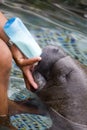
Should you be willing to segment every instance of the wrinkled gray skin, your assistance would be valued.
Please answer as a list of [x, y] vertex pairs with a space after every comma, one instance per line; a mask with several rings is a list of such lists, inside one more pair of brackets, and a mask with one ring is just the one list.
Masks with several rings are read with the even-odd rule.
[[[87, 130], [87, 87], [87, 75], [79, 65], [77, 62], [64, 52], [65, 51], [58, 46], [54, 46], [50, 45], [44, 48], [42, 53], [41, 55], [42, 59], [37, 66], [36, 66], [33, 74], [36, 82], [38, 83], [40, 91], [37, 92], [37, 93], [42, 100], [51, 108], [50, 113], [53, 119], [53, 125], [52, 130]], [[55, 113], [54, 111], [55, 109]]]

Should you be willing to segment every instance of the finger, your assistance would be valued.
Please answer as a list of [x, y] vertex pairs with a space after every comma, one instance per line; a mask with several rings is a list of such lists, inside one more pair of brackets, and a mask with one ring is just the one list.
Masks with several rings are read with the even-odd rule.
[[23, 72], [23, 77], [25, 82], [26, 88], [30, 90], [30, 84], [27, 79], [25, 75], [24, 74]]
[[35, 58], [25, 59], [23, 58], [19, 60], [20, 67], [21, 66], [32, 65], [33, 64], [40, 61], [41, 59], [41, 57], [37, 57]]
[[41, 59], [41, 57], [33, 57], [35, 58], [30, 58], [29, 61], [29, 65], [31, 65], [35, 63], [40, 61]]
[[29, 70], [24, 74], [26, 77], [26, 78], [30, 84], [35, 90], [36, 88], [37, 90], [38, 86], [34, 80], [34, 79], [30, 70]]

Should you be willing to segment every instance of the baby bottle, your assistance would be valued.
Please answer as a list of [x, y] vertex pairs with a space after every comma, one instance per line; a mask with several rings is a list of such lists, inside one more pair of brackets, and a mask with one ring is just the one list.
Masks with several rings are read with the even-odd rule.
[[42, 51], [40, 47], [36, 41], [34, 39], [31, 34], [20, 19], [17, 17], [12, 17], [14, 18], [10, 18], [6, 23], [4, 27], [4, 30], [7, 35], [10, 39], [11, 42], [12, 40], [12, 43], [16, 45], [27, 58], [31, 58], [35, 57], [40, 56], [40, 55]]

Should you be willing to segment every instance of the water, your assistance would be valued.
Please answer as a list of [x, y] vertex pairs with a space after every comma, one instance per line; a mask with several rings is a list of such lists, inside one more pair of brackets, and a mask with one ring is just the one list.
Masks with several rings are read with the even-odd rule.
[[[42, 48], [46, 45], [51, 44], [57, 44], [63, 47], [69, 54], [77, 59], [82, 63], [86, 65], [87, 65], [87, 42], [86, 44], [87, 38], [86, 39], [87, 33], [87, 19], [86, 19], [75, 13], [71, 12], [65, 8], [64, 9], [64, 4], [66, 4], [67, 3], [63, 3], [59, 5], [56, 2], [51, 4], [46, 4], [45, 2], [38, 4], [37, 5], [34, 1], [33, 3], [35, 4], [30, 4], [30, 3], [24, 0], [18, 0], [20, 1], [15, 0], [9, 1], [11, 0], [2, 0], [0, 7], [1, 10], [6, 16], [8, 18], [15, 16], [20, 17], [31, 33]], [[67, 7], [66, 5], [65, 7]]]
[[[1, 0], [0, 3], [0, 11], [2, 11], [8, 19], [15, 16], [21, 18], [21, 19], [27, 27], [35, 39], [41, 47], [42, 48], [45, 46], [50, 44], [62, 46], [65, 50], [67, 52], [73, 57], [79, 60], [82, 64], [87, 65], [87, 23], [87, 19], [82, 16], [86, 16], [86, 12], [87, 11], [79, 9], [79, 6], [72, 8], [69, 7], [73, 5], [74, 4], [69, 5], [70, 3], [65, 2], [65, 3], [61, 1], [60, 6], [56, 0], [52, 3], [41, 2], [38, 0], [40, 2], [33, 2], [25, 0]], [[13, 100], [15, 99], [18, 100], [25, 99], [26, 97], [25, 91], [26, 93], [24, 82], [22, 76], [22, 74], [18, 67], [15, 64], [13, 60], [13, 65], [11, 74], [10, 79], [11, 79], [10, 82], [9, 86], [8, 97]], [[14, 119], [18, 119], [15, 117], [11, 117], [11, 120], [14, 124]], [[22, 90], [23, 95], [19, 96], [19, 95], [21, 92]], [[74, 13], [70, 11], [70, 9], [72, 10], [77, 13]], [[79, 10], [80, 10], [80, 15], [77, 14]], [[19, 119], [23, 118], [22, 117], [22, 115], [20, 118], [18, 114]], [[86, 3], [85, 0], [83, 0], [81, 1]], [[24, 88], [25, 92], [23, 94], [23, 90]], [[51, 124], [51, 119], [50, 122], [49, 124]], [[46, 118], [45, 122], [47, 120]], [[45, 126], [46, 127], [48, 124]], [[42, 130], [42, 126], [41, 129]]]

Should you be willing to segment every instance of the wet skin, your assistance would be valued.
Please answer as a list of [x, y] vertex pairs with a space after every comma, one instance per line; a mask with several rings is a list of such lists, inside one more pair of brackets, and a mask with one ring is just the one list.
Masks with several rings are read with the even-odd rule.
[[[51, 110], [52, 114], [54, 109], [55, 111], [52, 117], [53, 117], [55, 113], [56, 117], [56, 122], [57, 128], [60, 128], [60, 130], [87, 130], [87, 121], [87, 69], [85, 66], [81, 66], [79, 62], [74, 59], [64, 52], [65, 51], [61, 48], [62, 47], [49, 45], [43, 49], [43, 51], [41, 55], [42, 59], [39, 63], [35, 68], [33, 74], [36, 82], [38, 83], [39, 87], [38, 91], [36, 92], [39, 96], [49, 107], [53, 108], [52, 112]], [[63, 117], [65, 118], [65, 122], [63, 119], [60, 123], [61, 124], [62, 122], [61, 129], [59, 126], [57, 122], [59, 122], [58, 118], [59, 118], [55, 112], [59, 113]], [[67, 119], [71, 122], [73, 122], [73, 124], [72, 126], [69, 122], [67, 127], [65, 124], [63, 129], [63, 123], [67, 124]], [[74, 123], [78, 123], [77, 126]]]

